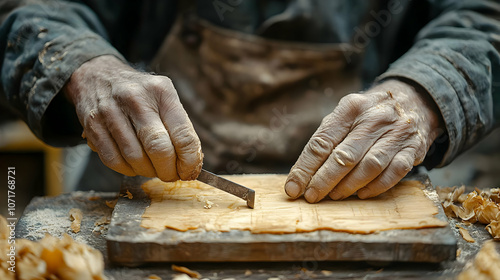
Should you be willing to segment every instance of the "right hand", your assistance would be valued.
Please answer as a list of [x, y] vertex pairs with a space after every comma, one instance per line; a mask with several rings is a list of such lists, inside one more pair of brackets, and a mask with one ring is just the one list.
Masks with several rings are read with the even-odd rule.
[[193, 180], [197, 178], [201, 169], [203, 156], [200, 141], [180, 101], [176, 91], [170, 79], [164, 76], [157, 76], [139, 72], [112, 56], [100, 56], [81, 65], [73, 74], [63, 90], [66, 96], [75, 106], [77, 115], [83, 128], [82, 137], [86, 138], [90, 148], [98, 154], [102, 162], [111, 169], [128, 176], [139, 175], [149, 177], [157, 177], [164, 181]]

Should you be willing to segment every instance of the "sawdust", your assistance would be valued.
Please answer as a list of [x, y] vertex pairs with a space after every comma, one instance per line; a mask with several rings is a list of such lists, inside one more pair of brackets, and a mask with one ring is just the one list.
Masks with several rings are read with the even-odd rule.
[[27, 225], [33, 225], [28, 228], [27, 238], [37, 240], [43, 238], [45, 235], [47, 233], [53, 236], [60, 237], [66, 232], [67, 232], [71, 225], [71, 221], [69, 220], [65, 211], [58, 211], [48, 208], [46, 209], [39, 209], [34, 211], [30, 211], [23, 215], [23, 219]]
[[[342, 201], [325, 200], [317, 204], [310, 204], [301, 199], [294, 201], [289, 199], [284, 192], [283, 187], [286, 179], [286, 175], [249, 175], [245, 176], [227, 176], [227, 178], [255, 190], [256, 194], [255, 210], [249, 209], [244, 201], [224, 192], [197, 181], [181, 181], [166, 183], [156, 179], [149, 180], [141, 186], [151, 199], [151, 204], [145, 211], [142, 217], [141, 227], [162, 231], [166, 228], [182, 231], [202, 229], [209, 231], [247, 230], [253, 233], [272, 233], [276, 234], [328, 230], [367, 234], [382, 230], [401, 229], [413, 229], [435, 227], [444, 227], [448, 223], [434, 217], [438, 212], [438, 208], [424, 195], [422, 183], [415, 181], [405, 181], [378, 197], [366, 200], [351, 197]], [[203, 211], [204, 199], [216, 203], [219, 207], [213, 207], [208, 211]]]

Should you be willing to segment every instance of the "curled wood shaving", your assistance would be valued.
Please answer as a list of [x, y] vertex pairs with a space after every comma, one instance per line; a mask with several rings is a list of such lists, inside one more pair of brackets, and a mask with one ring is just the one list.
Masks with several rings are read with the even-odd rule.
[[490, 223], [490, 224], [486, 226], [487, 231], [491, 234], [495, 241], [496, 240], [500, 240], [500, 222], [497, 220]]
[[74, 233], [78, 233], [79, 232], [81, 227], [81, 223], [83, 215], [80, 209], [76, 208], [72, 208], [71, 210], [70, 208], [69, 215], [70, 219], [72, 222], [70, 227], [71, 229]]
[[[4, 280], [25, 279], [48, 279], [71, 280], [75, 279], [84, 280], [103, 280], [108, 279], [103, 275], [104, 267], [104, 261], [102, 255], [99, 251], [84, 244], [75, 242], [70, 236], [66, 234], [60, 239], [47, 234], [44, 238], [37, 242], [30, 241], [25, 239], [17, 239], [15, 248], [16, 252], [15, 273], [13, 273], [1, 264], [7, 264], [7, 254], [0, 254], [0, 279]], [[0, 237], [0, 250], [5, 253], [11, 246], [6, 239]], [[4, 229], [0, 221], [0, 233]], [[5, 219], [0, 215], [0, 220]]]
[[196, 271], [190, 270], [189, 268], [181, 266], [173, 265], [172, 264], [171, 269], [174, 271], [183, 273], [188, 275], [189, 277], [198, 279], [201, 278], [201, 274]]
[[477, 188], [473, 191], [467, 194], [464, 193], [465, 187], [461, 186], [460, 188], [455, 187], [437, 188], [437, 191], [442, 203], [445, 214], [449, 217], [458, 218], [468, 224], [470, 224], [478, 222], [487, 225], [486, 228], [495, 240], [500, 240], [500, 230], [498, 224], [500, 220], [500, 209], [499, 202], [500, 188], [495, 188], [488, 190], [481, 190]]

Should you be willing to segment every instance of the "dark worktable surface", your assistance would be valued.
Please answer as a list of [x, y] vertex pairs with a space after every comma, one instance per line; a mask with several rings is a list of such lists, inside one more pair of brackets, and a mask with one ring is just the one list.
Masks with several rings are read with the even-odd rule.
[[[294, 262], [240, 263], [174, 263], [198, 271], [205, 279], [266, 279], [273, 278], [273, 280], [284, 279], [385, 279], [389, 278], [406, 279], [454, 279], [462, 270], [476, 255], [484, 241], [492, 239], [482, 224], [475, 224], [470, 226], [460, 225], [469, 230], [476, 243], [469, 243], [463, 240], [455, 226], [458, 222], [451, 218], [450, 223], [458, 240], [459, 255], [455, 261], [449, 261], [438, 264], [416, 263], [389, 263], [341, 262], [318, 262], [314, 261]], [[64, 233], [68, 233], [76, 241], [87, 244], [101, 251], [106, 262], [106, 275], [111, 279], [143, 279], [152, 274], [156, 274], [164, 279], [171, 279], [178, 273], [171, 270], [171, 263], [165, 264], [144, 266], [136, 268], [118, 267], [107, 262], [106, 240], [107, 226], [94, 226], [95, 221], [104, 216], [111, 217], [112, 209], [107, 206], [105, 202], [116, 198], [117, 193], [76, 192], [53, 197], [38, 197], [32, 200], [24, 212], [17, 225], [15, 237], [33, 240], [39, 240], [47, 233], [59, 237]], [[68, 213], [71, 208], [79, 208], [83, 213], [81, 231], [76, 234], [70, 231], [70, 222]], [[498, 250], [500, 243], [496, 243]]]

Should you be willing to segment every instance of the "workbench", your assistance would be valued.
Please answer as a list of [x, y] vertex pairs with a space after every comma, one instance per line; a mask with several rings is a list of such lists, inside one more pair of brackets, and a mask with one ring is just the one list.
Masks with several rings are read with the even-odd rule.
[[[474, 258], [484, 241], [492, 239], [481, 224], [476, 224], [469, 226], [464, 226], [477, 242], [469, 243], [463, 240], [455, 226], [459, 222], [453, 219], [449, 221], [458, 240], [458, 248], [460, 253], [455, 261], [448, 261], [437, 264], [421, 263], [376, 263], [354, 262], [323, 262], [319, 261], [295, 262], [265, 262], [211, 263], [174, 263], [178, 265], [183, 265], [202, 274], [202, 278], [213, 279], [324, 279], [385, 279], [390, 278], [405, 279], [409, 278], [436, 279], [454, 279], [462, 270], [465, 265]], [[52, 197], [35, 197], [26, 208], [16, 227], [16, 237], [32, 240], [39, 240], [47, 233], [59, 237], [64, 233], [68, 233], [76, 241], [87, 244], [101, 251], [106, 262], [106, 269], [105, 274], [111, 279], [143, 279], [150, 275], [155, 274], [165, 279], [171, 279], [178, 273], [171, 270], [171, 263], [138, 267], [132, 268], [115, 266], [108, 261], [105, 237], [107, 233], [107, 226], [94, 226], [94, 222], [104, 216], [111, 217], [112, 209], [107, 206], [105, 202], [116, 198], [118, 193], [75, 192]], [[78, 208], [82, 210], [83, 216], [81, 231], [76, 234], [70, 231], [70, 222], [68, 213], [71, 208]]]

